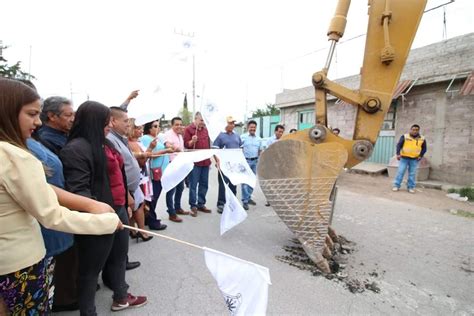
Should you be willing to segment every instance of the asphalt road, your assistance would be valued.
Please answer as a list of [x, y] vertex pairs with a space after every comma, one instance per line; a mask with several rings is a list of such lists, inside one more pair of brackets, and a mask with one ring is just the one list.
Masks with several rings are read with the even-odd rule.
[[[371, 197], [341, 189], [339, 190], [333, 224], [337, 232], [356, 244], [355, 251], [348, 256], [349, 260], [344, 271], [349, 278], [377, 283], [381, 293], [370, 291], [355, 294], [350, 292], [343, 283], [317, 276], [277, 260], [275, 256], [285, 255], [284, 245], [292, 245], [292, 234], [269, 206], [265, 208], [265, 198], [258, 188], [253, 195], [258, 205], [250, 207], [248, 219], [221, 237], [219, 233], [220, 215], [215, 212], [217, 193], [217, 173], [211, 170], [208, 206], [213, 208], [213, 214], [200, 213], [196, 219], [185, 215], [181, 224], [168, 222], [165, 210], [163, 195], [160, 199], [160, 215], [169, 226], [162, 234], [214, 249], [269, 267], [272, 283], [270, 287], [267, 313], [271, 315], [366, 314], [419, 314], [423, 315], [474, 314], [474, 220], [427, 208], [379, 197]], [[171, 241], [156, 237], [148, 242], [130, 243], [129, 258], [143, 263], [140, 268], [126, 273], [132, 294], [147, 295], [150, 303], [141, 308], [118, 312], [123, 315], [224, 315], [228, 314], [222, 297], [213, 278], [206, 268], [203, 251]], [[102, 287], [95, 297], [99, 315], [110, 315], [111, 291]], [[187, 188], [183, 195], [183, 206], [187, 205]], [[78, 313], [62, 313], [56, 315], [73, 315]]]

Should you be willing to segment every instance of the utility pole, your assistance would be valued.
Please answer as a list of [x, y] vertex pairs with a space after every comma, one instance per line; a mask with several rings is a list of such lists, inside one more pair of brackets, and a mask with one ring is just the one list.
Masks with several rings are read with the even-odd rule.
[[31, 80], [31, 65], [32, 49], [32, 45], [30, 45], [29, 48], [29, 65], [28, 76], [28, 80]]
[[[195, 108], [196, 102], [195, 81], [195, 54], [193, 50], [192, 55], [192, 97], [193, 115], [193, 119], [196, 112], [196, 106]], [[186, 33], [182, 31], [177, 32], [175, 29], [174, 33], [177, 35], [183, 36], [190, 39], [191, 43], [186, 43], [183, 45], [185, 49], [191, 48], [192, 50], [193, 43], [192, 45], [192, 40], [195, 36], [194, 32], [190, 33]]]

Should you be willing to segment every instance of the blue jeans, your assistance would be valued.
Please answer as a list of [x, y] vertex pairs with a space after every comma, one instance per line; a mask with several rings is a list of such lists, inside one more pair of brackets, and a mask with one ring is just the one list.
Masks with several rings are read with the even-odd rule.
[[[242, 184], [242, 188], [241, 186], [242, 192], [242, 200], [243, 204], [248, 204], [248, 203], [251, 198], [253, 192], [253, 188], [250, 186], [246, 184]], [[249, 165], [254, 174], [256, 174], [256, 170], [258, 162], [258, 159], [252, 160], [247, 159], [247, 162]]]
[[408, 178], [407, 185], [408, 189], [414, 189], [416, 185], [416, 175], [418, 163], [418, 161], [416, 158], [410, 159], [412, 158], [407, 158], [401, 157], [399, 164], [397, 175], [393, 183], [394, 187], [400, 188], [406, 169], [408, 168]]
[[182, 209], [181, 208], [181, 199], [184, 188], [184, 180], [183, 180], [172, 189], [166, 193], [166, 197], [167, 211], [169, 215], [176, 215], [176, 210]]
[[189, 176], [189, 203], [191, 208], [196, 207], [201, 208], [205, 206], [206, 202], [206, 195], [208, 190], [209, 166], [197, 166], [195, 165]]

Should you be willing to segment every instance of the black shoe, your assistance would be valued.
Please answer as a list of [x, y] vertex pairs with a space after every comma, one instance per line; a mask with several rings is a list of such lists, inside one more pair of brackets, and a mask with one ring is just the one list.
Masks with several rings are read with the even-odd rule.
[[64, 305], [53, 305], [52, 310], [53, 313], [61, 312], [66, 311], [74, 311], [79, 310], [79, 306], [77, 302], [75, 303]]
[[264, 205], [267, 207], [271, 206], [270, 205], [270, 203], [268, 202]]
[[[137, 243], [138, 243], [140, 239], [144, 242], [146, 242], [152, 239], [154, 237], [152, 236], [144, 237], [142, 233], [140, 232], [138, 232], [136, 238]], [[166, 226], [165, 227], [166, 229]]]
[[168, 227], [167, 226], [166, 224], [156, 224], [154, 225], [149, 225], [149, 229], [152, 230], [156, 230], [161, 231], [159, 230], [164, 230]]
[[246, 211], [250, 209], [249, 208], [248, 204], [243, 204], [244, 211], [245, 209]]
[[223, 206], [218, 206], [217, 208], [217, 212], [220, 214], [224, 213], [223, 212]]
[[137, 261], [138, 262], [127, 262], [126, 265], [126, 270], [132, 270], [138, 268], [141, 264], [141, 263]]
[[251, 199], [248, 201], [248, 204], [256, 206], [254, 205], [257, 205], [256, 202]]

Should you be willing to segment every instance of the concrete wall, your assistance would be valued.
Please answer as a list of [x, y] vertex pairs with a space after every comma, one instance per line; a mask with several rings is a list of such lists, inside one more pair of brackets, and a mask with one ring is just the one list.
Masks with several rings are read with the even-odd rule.
[[[332, 128], [338, 127], [341, 131], [340, 135], [345, 138], [352, 138], [355, 125], [355, 121], [356, 107], [341, 103], [337, 104], [334, 103], [335, 99], [331, 101], [328, 101], [328, 125]], [[306, 110], [314, 109], [314, 103], [303, 105], [282, 108], [280, 113], [282, 122], [285, 126], [287, 132], [293, 128], [298, 128], [298, 112]]]
[[[449, 81], [416, 87], [408, 94], [404, 103], [399, 100], [396, 112], [396, 141], [403, 134], [408, 132], [411, 125], [416, 124], [421, 125], [421, 132], [427, 140], [428, 150], [426, 156], [431, 164], [431, 179], [464, 185], [471, 185], [474, 181], [474, 95], [462, 96], [458, 94], [450, 95], [445, 92]], [[455, 84], [454, 88], [459, 87], [464, 82], [460, 81]]]

